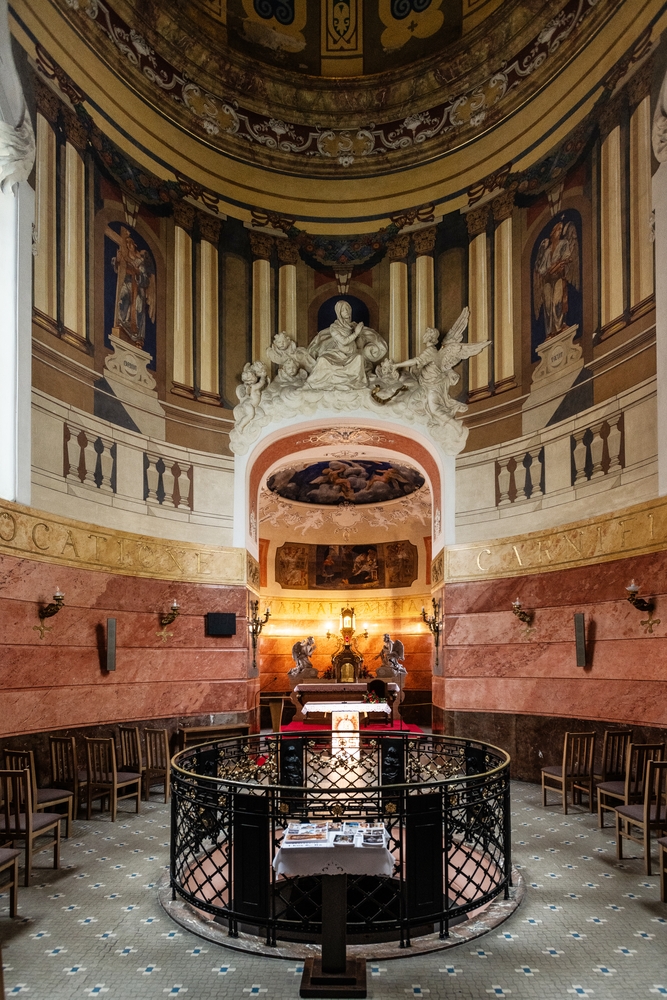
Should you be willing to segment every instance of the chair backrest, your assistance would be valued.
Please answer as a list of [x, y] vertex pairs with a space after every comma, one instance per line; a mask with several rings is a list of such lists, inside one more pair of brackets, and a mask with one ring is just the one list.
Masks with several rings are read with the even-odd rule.
[[169, 746], [169, 738], [167, 729], [145, 729], [144, 732], [146, 741], [147, 761], [146, 759], [147, 768], [152, 769], [160, 770], [168, 768], [170, 759]]
[[644, 801], [644, 780], [648, 763], [652, 760], [659, 761], [663, 759], [664, 751], [664, 743], [656, 744], [646, 744], [632, 743], [628, 745], [625, 784], [625, 804], [636, 804]]
[[[667, 805], [667, 761], [658, 760], [654, 758], [647, 761], [645, 784], [644, 807], [644, 824], [664, 829], [665, 821], [660, 819]], [[655, 809], [655, 819], [651, 825], [651, 809]]]
[[5, 748], [4, 754], [5, 762], [5, 768], [8, 770], [18, 771], [29, 770], [31, 779], [32, 797], [32, 808], [35, 809], [37, 804], [37, 788], [36, 771], [34, 753], [32, 750], [13, 750]]
[[120, 760], [121, 770], [135, 772], [140, 772], [142, 767], [141, 741], [138, 727], [129, 727], [119, 726], [120, 740]]
[[114, 782], [117, 769], [116, 764], [115, 744], [113, 738], [92, 738], [84, 737], [86, 744], [88, 779], [92, 784], [110, 784]]
[[21, 827], [21, 816], [25, 819], [24, 835], [28, 837], [32, 827], [32, 810], [31, 773], [29, 767], [22, 770], [12, 769], [0, 770], [0, 794], [2, 801], [0, 808], [4, 817], [4, 835], [6, 839], [10, 839], [12, 833], [19, 834]]
[[605, 730], [603, 740], [601, 768], [601, 782], [614, 781], [621, 781], [625, 779], [627, 747], [632, 740], [632, 730]]
[[582, 779], [587, 778], [592, 774], [595, 748], [595, 732], [586, 733], [565, 733], [564, 743], [562, 771], [563, 776], [573, 777]]
[[58, 737], [50, 736], [51, 779], [53, 787], [61, 787], [73, 790], [78, 778], [78, 766], [75, 737]]

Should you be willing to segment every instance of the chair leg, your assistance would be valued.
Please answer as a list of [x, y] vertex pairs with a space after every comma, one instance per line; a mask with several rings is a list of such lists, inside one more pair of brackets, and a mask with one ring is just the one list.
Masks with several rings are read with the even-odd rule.
[[54, 853], [54, 858], [53, 869], [60, 869], [60, 822], [57, 823], [55, 830]]
[[13, 865], [13, 880], [10, 889], [10, 917], [14, 918], [18, 916], [18, 884], [19, 878], [18, 857], [15, 857]]
[[618, 860], [623, 860], [622, 847], [622, 822], [621, 818], [617, 812], [616, 817], [616, 856]]
[[137, 782], [136, 803], [136, 814], [140, 814], [141, 790], [141, 779]]
[[164, 800], [165, 804], [169, 802], [170, 798], [170, 790], [171, 792], [170, 783], [170, 775], [168, 770], [165, 770], [164, 779]]
[[598, 824], [600, 829], [603, 829], [605, 825], [604, 822], [604, 812], [602, 798], [603, 798], [601, 793], [599, 793], [598, 798]]
[[644, 841], [645, 863], [645, 872], [648, 877], [652, 874], [651, 857], [651, 843], [650, 828], [648, 824], [644, 830]]
[[65, 839], [69, 839], [71, 835], [71, 827], [73, 816], [72, 817], [73, 803], [73, 798], [68, 800], [67, 807], [67, 813]]
[[547, 804], [546, 785], [545, 786], [544, 776], [542, 776], [542, 806], [546, 808]]
[[568, 784], [565, 778], [562, 783], [563, 812], [566, 816], [568, 813]]
[[32, 840], [26, 836], [25, 847], [25, 862], [24, 885], [29, 888], [31, 882], [31, 873], [33, 849]]
[[111, 822], [115, 822], [116, 820], [117, 808], [118, 804], [117, 797], [117, 791], [114, 789], [113, 793], [110, 796]]
[[89, 782], [88, 786], [87, 799], [87, 815], [86, 817], [89, 822], [92, 814], [92, 787]]

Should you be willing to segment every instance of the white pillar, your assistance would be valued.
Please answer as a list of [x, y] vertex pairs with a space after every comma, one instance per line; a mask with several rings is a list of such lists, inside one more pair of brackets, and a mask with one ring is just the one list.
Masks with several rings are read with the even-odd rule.
[[32, 240], [32, 229], [34, 217], [34, 194], [27, 182], [35, 157], [35, 139], [12, 56], [6, 0], [0, 0], [0, 300], [0, 343], [2, 347], [2, 364], [0, 368], [0, 426], [3, 430], [0, 448], [0, 497], [26, 504], [30, 504], [31, 443], [30, 434], [31, 408]]
[[414, 342], [415, 354], [421, 353], [423, 349], [423, 336], [427, 328], [433, 328], [435, 324], [434, 269], [433, 251], [435, 246], [436, 234], [435, 226], [413, 233], [413, 243], [416, 255], [415, 268], [415, 315]]
[[630, 212], [631, 258], [630, 303], [631, 309], [650, 298], [654, 291], [654, 274], [653, 245], [651, 238], [651, 152], [650, 125], [650, 94], [646, 94], [633, 111], [630, 121]]
[[271, 290], [271, 257], [274, 241], [272, 237], [262, 233], [250, 231], [249, 236], [254, 259], [252, 273], [252, 360], [262, 360], [270, 372], [271, 363], [266, 353], [267, 349], [271, 345], [273, 333], [272, 325]]
[[41, 312], [55, 321], [57, 318], [57, 257], [56, 234], [56, 137], [50, 122], [39, 112], [37, 118], [36, 190], [35, 194], [36, 252], [34, 266], [34, 306]]
[[409, 235], [405, 234], [397, 237], [388, 244], [389, 268], [389, 308], [388, 353], [389, 359], [399, 362], [409, 359], [409, 331], [408, 266], [406, 259], [409, 251], [410, 241]]
[[299, 258], [298, 248], [286, 239], [275, 241], [280, 265], [278, 275], [278, 330], [286, 333], [295, 340], [297, 339], [297, 265]]
[[[663, 81], [653, 120], [653, 151], [660, 165], [652, 180], [653, 210], [655, 214], [655, 262], [656, 274], [662, 276], [667, 275], [667, 74]], [[656, 280], [657, 423], [658, 443], [658, 491], [660, 495], [667, 495], [667, 280]]]
[[[486, 232], [489, 210], [488, 205], [469, 211], [466, 215], [469, 237], [469, 301], [470, 315], [468, 340], [471, 344], [489, 340], [489, 288], [487, 254], [487, 237]], [[469, 399], [479, 399], [490, 395], [489, 384], [490, 377], [489, 366], [489, 351], [484, 351], [478, 355], [471, 357], [469, 363]]]
[[194, 222], [194, 209], [186, 203], [174, 202], [175, 229], [174, 234], [174, 293], [173, 370], [173, 380], [175, 391], [185, 392], [194, 388], [193, 351], [193, 289], [192, 285], [193, 265], [192, 257], [193, 247], [190, 232]]
[[215, 403], [219, 402], [219, 299], [218, 276], [218, 247], [221, 225], [221, 221], [207, 214], [199, 213], [200, 254], [199, 293], [199, 388], [202, 401]]
[[513, 269], [513, 241], [512, 218], [514, 199], [514, 192], [508, 192], [493, 201], [493, 213], [496, 226], [494, 237], [494, 381], [495, 393], [515, 386], [514, 371], [514, 319], [513, 300], [514, 292]]
[[621, 127], [616, 125], [602, 142], [601, 153], [600, 217], [601, 279], [601, 327], [604, 328], [624, 314], [624, 284], [622, 198], [621, 151]]

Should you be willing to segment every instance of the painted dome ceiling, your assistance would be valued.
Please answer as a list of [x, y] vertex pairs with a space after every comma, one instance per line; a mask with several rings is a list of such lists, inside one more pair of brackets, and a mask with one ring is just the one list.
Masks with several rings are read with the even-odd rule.
[[69, 3], [60, 12], [103, 60], [153, 107], [181, 128], [236, 159], [309, 176], [363, 176], [425, 162], [469, 141], [505, 119], [548, 84], [613, 14], [614, 4], [577, 0], [190, 0], [96, 0], [95, 4]]
[[295, 466], [287, 466], [273, 473], [267, 480], [268, 490], [292, 502], [325, 506], [344, 504], [360, 505], [384, 503], [406, 497], [420, 489], [424, 484], [424, 477], [416, 470], [404, 464], [384, 461], [340, 459]]

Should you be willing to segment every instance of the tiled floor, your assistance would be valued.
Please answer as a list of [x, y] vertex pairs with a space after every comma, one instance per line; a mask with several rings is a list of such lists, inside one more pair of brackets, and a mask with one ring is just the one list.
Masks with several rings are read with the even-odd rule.
[[[541, 809], [537, 786], [513, 784], [514, 860], [529, 884], [525, 902], [507, 922], [476, 942], [426, 956], [369, 963], [369, 996], [380, 998], [419, 996], [484, 999], [491, 997], [621, 1000], [667, 996], [667, 906], [659, 902], [659, 877], [645, 878], [641, 859], [616, 863], [613, 830], [597, 830], [597, 817], [578, 811], [565, 818], [557, 807]], [[75, 825], [76, 835], [63, 844], [63, 869], [35, 868], [33, 887], [20, 890], [20, 918], [12, 922], [7, 915], [8, 897], [0, 898], [0, 940], [3, 948], [6, 996], [29, 994], [28, 1000], [57, 1000], [100, 996], [107, 1000], [133, 1000], [189, 994], [188, 1000], [225, 997], [288, 1000], [298, 997], [301, 963], [245, 955], [202, 940], [174, 925], [157, 903], [156, 886], [168, 862], [168, 808], [153, 802], [139, 816], [123, 811], [114, 825], [107, 816]], [[48, 865], [48, 855], [37, 855], [37, 865]]]

